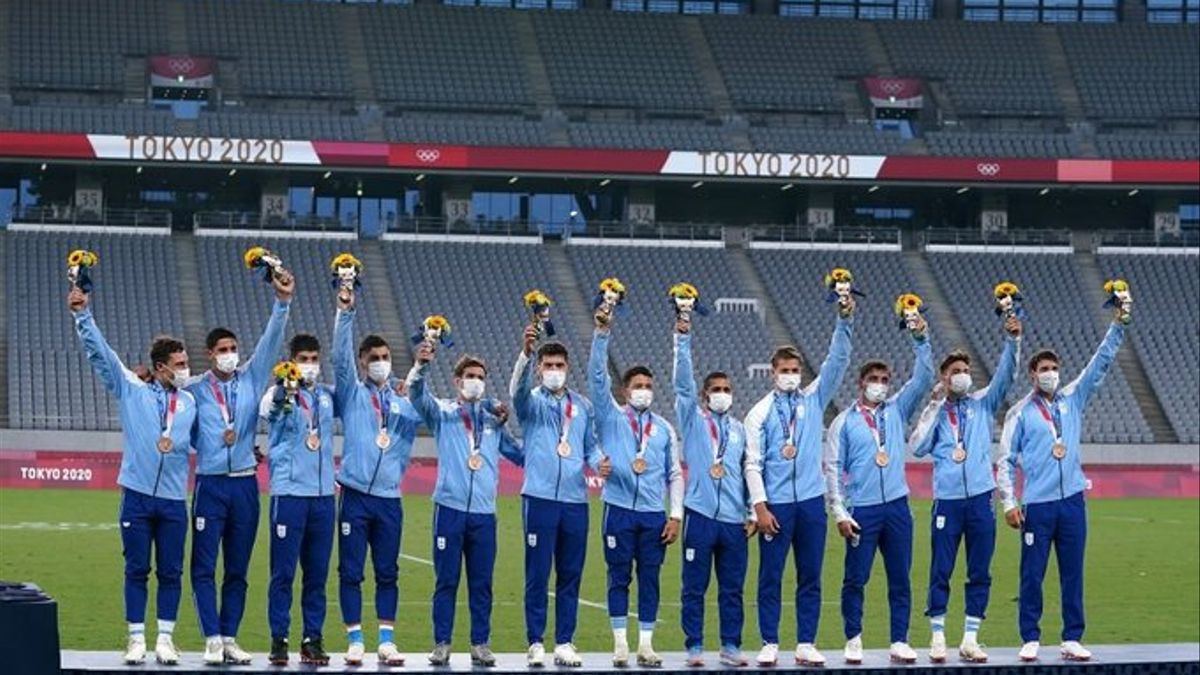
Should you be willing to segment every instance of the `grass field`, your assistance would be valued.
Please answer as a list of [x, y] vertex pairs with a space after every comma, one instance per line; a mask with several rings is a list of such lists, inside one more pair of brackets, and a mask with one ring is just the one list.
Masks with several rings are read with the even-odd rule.
[[[1090, 527], [1087, 564], [1088, 643], [1200, 641], [1200, 500], [1093, 500], [1089, 505]], [[113, 650], [123, 645], [122, 558], [116, 523], [118, 493], [92, 491], [0, 490], [0, 579], [35, 581], [58, 601], [63, 648]], [[400, 567], [401, 598], [397, 629], [401, 649], [415, 655], [431, 647], [430, 600], [433, 582], [430, 554], [431, 501], [423, 497], [405, 498], [405, 528]], [[500, 550], [496, 570], [492, 644], [499, 652], [524, 650], [522, 535], [518, 497], [499, 500]], [[990, 613], [980, 638], [990, 645], [1016, 645], [1018, 535], [1002, 525], [993, 568], [994, 580]], [[593, 504], [591, 523], [593, 532], [581, 597], [576, 645], [585, 650], [610, 650], [611, 641], [605, 608], [605, 568], [599, 542], [599, 504]], [[250, 651], [265, 651], [269, 641], [265, 616], [268, 569], [266, 507], [251, 570], [250, 590], [240, 640]], [[928, 575], [929, 502], [913, 502], [916, 525], [911, 642], [917, 646], [927, 645], [930, 630], [922, 615]], [[844, 546], [831, 529], [824, 578], [824, 593], [819, 644], [828, 651], [839, 649], [843, 641], [838, 603]], [[679, 627], [680, 551], [677, 543], [669, 552], [663, 574], [662, 598], [656, 644], [661, 649], [682, 650], [682, 634]], [[878, 559], [867, 594], [865, 640], [869, 647], [885, 647], [887, 618], [884, 577]], [[190, 582], [186, 577], [176, 641], [184, 650], [197, 651], [202, 645], [190, 597]], [[752, 543], [746, 594], [747, 616], [743, 639], [748, 650], [759, 646], [754, 598], [758, 544]], [[325, 634], [331, 651], [345, 649], [336, 592], [336, 546], [329, 584], [329, 608]], [[1044, 642], [1055, 644], [1060, 626], [1056, 569], [1052, 563], [1047, 578]], [[962, 564], [961, 557], [952, 591], [950, 640], [961, 636]], [[460, 594], [454, 646], [462, 651], [468, 642], [464, 584]], [[706, 612], [708, 648], [716, 648], [715, 582]], [[793, 604], [785, 601], [782, 636], [786, 645], [792, 638]], [[299, 608], [293, 611], [293, 644], [298, 644]], [[368, 643], [374, 643], [374, 621], [367, 620]], [[148, 618], [153, 621], [153, 576]], [[373, 598], [369, 571], [365, 600]]]

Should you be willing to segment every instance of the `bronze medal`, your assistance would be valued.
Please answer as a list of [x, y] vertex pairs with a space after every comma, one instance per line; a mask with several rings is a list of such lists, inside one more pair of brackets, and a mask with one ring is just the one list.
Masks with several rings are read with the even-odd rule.
[[226, 428], [223, 433], [223, 439], [224, 445], [229, 447], [233, 446], [237, 439], [237, 435], [233, 428]]
[[157, 448], [160, 453], [167, 454], [171, 452], [173, 448], [173, 442], [169, 435], [163, 434], [157, 442]]
[[784, 445], [781, 453], [784, 458], [790, 460], [794, 459], [797, 455], [797, 450], [796, 446], [789, 442]]
[[482, 468], [484, 462], [482, 456], [479, 454], [472, 454], [467, 461], [468, 468], [472, 471], [477, 471]]
[[376, 444], [379, 449], [384, 451], [388, 450], [391, 444], [390, 436], [385, 430], [381, 430], [376, 437]]
[[557, 452], [558, 456], [562, 458], [568, 458], [571, 454], [571, 448], [569, 443], [565, 440], [561, 440], [557, 446]]
[[724, 477], [726, 472], [723, 464], [718, 462], [711, 465], [709, 472], [710, 475], [713, 479], [718, 480]]
[[879, 449], [875, 454], [875, 462], [878, 466], [882, 468], [888, 466], [890, 459], [889, 454], [883, 449]]
[[647, 467], [647, 463], [645, 459], [641, 457], [638, 457], [633, 460], [632, 465], [632, 469], [634, 473], [640, 475], [645, 472]]
[[311, 451], [316, 451], [320, 449], [321, 442], [319, 434], [315, 431], [311, 431], [307, 436], [305, 443], [307, 448]]
[[967, 457], [967, 452], [965, 448], [961, 446], [958, 446], [954, 448], [952, 455], [953, 461], [957, 463], [961, 463], [965, 461]]
[[1066, 456], [1067, 452], [1067, 448], [1065, 444], [1061, 442], [1056, 442], [1052, 448], [1052, 454], [1054, 458], [1058, 460], [1062, 460]]

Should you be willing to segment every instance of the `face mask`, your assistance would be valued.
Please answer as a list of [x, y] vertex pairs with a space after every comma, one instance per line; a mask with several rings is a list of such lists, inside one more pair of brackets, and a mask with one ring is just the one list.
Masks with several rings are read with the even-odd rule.
[[867, 401], [878, 404], [886, 400], [890, 386], [887, 384], [873, 382], [866, 385], [864, 394]]
[[799, 389], [801, 381], [801, 375], [797, 373], [783, 373], [776, 376], [776, 386], [782, 391], [790, 393]]
[[566, 380], [566, 372], [563, 370], [548, 370], [542, 372], [542, 384], [549, 390], [553, 392], [559, 391], [564, 387]]
[[734, 396], [730, 393], [718, 392], [709, 395], [708, 400], [708, 406], [711, 411], [718, 414], [723, 414], [731, 408]]
[[631, 406], [638, 410], [644, 410], [650, 407], [653, 401], [653, 390], [649, 389], [637, 389], [630, 392], [629, 398], [629, 402]]
[[190, 377], [190, 368], [185, 367], [181, 369], [172, 371], [171, 384], [176, 388], [181, 388]]
[[953, 393], [961, 395], [965, 393], [971, 388], [972, 380], [970, 373], [956, 373], [950, 377], [950, 389]]
[[1037, 387], [1047, 394], [1053, 394], [1056, 390], [1059, 384], [1059, 372], [1055, 370], [1042, 372], [1037, 375]]
[[464, 399], [470, 401], [474, 401], [479, 399], [483, 396], [486, 386], [484, 380], [476, 378], [467, 378], [462, 380], [461, 387], [461, 393]]
[[215, 365], [216, 369], [225, 374], [232, 373], [237, 367], [239, 363], [239, 356], [237, 352], [219, 353], [215, 358]]
[[392, 373], [392, 365], [390, 361], [376, 361], [368, 364], [368, 374], [371, 380], [378, 384], [382, 384], [386, 382]]
[[304, 363], [298, 365], [300, 371], [304, 382], [310, 384], [314, 383], [318, 379], [320, 372], [320, 363]]

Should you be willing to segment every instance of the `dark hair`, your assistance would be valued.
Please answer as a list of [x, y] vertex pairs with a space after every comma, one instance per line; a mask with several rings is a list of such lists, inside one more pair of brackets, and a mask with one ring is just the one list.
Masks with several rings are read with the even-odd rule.
[[237, 340], [236, 335], [229, 329], [222, 327], [213, 328], [207, 335], [205, 340], [206, 348], [210, 351], [214, 349], [219, 341], [226, 338]]
[[546, 356], [560, 356], [569, 361], [569, 355], [568, 350], [564, 344], [557, 342], [546, 342], [539, 347], [537, 351], [537, 361], [540, 363]]
[[455, 377], [462, 377], [466, 370], [471, 367], [479, 367], [484, 370], [485, 376], [488, 370], [485, 362], [482, 357], [470, 354], [466, 354], [459, 358], [454, 367], [453, 373]]
[[379, 347], [390, 348], [387, 342], [380, 336], [376, 334], [369, 334], [361, 340], [358, 350], [358, 357], [362, 358], [365, 354], [371, 350]]
[[888, 363], [884, 361], [876, 359], [872, 359], [863, 363], [859, 370], [859, 381], [863, 380], [871, 371], [880, 370], [890, 371], [890, 367]]
[[622, 376], [622, 385], [628, 387], [631, 380], [636, 376], [643, 375], [652, 379], [653, 379], [653, 373], [647, 366], [633, 366], [624, 372]]
[[969, 355], [966, 351], [959, 349], [951, 352], [942, 360], [939, 369], [939, 373], [944, 373], [951, 364], [960, 361], [964, 362], [969, 367], [971, 364], [971, 360]]
[[159, 363], [166, 363], [172, 354], [185, 351], [185, 347], [183, 342], [171, 336], [161, 336], [155, 338], [151, 345], [149, 354], [151, 365], [151, 369], [155, 368]]
[[709, 373], [704, 379], [703, 386], [703, 390], [707, 390], [712, 382], [719, 379], [724, 379], [732, 381], [729, 377], [727, 373], [718, 370]]
[[292, 338], [289, 344], [290, 357], [294, 358], [301, 352], [313, 351], [320, 352], [320, 341], [313, 335], [304, 333], [299, 333]]
[[777, 367], [779, 362], [785, 360], [797, 360], [803, 363], [803, 357], [797, 348], [792, 345], [785, 345], [777, 348], [772, 355], [770, 363], [772, 368]]
[[1029, 361], [1029, 371], [1034, 372], [1041, 361], [1046, 360], [1050, 360], [1056, 364], [1060, 364], [1060, 357], [1055, 351], [1048, 349], [1043, 349], [1033, 354]]

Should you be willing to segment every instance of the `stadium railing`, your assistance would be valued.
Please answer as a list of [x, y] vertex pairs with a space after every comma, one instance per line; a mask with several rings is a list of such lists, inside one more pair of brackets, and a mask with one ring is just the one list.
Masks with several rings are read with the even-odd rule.
[[918, 233], [918, 245], [922, 247], [930, 245], [1003, 245], [1026, 246], [1068, 246], [1072, 243], [1070, 230], [1010, 230], [1003, 232], [985, 232], [978, 228], [972, 229], [930, 228]]
[[600, 222], [588, 222], [582, 229], [569, 230], [563, 235], [573, 238], [586, 238], [640, 240], [678, 240], [701, 241], [722, 241], [724, 226], [714, 223], [673, 223], [667, 222], [655, 223], [617, 222], [604, 221]]
[[263, 217], [259, 212], [225, 211], [196, 212], [192, 217], [194, 229], [240, 231], [252, 230], [263, 231], [354, 231], [354, 226], [342, 222], [338, 217], [310, 216]]
[[25, 224], [88, 225], [154, 228], [171, 228], [173, 220], [172, 212], [164, 210], [142, 209], [104, 209], [99, 211], [88, 209], [80, 209], [67, 205], [49, 205], [45, 206], [31, 206], [20, 209], [12, 218], [13, 223]]
[[1092, 241], [1093, 252], [1101, 247], [1115, 247], [1138, 248], [1152, 247], [1157, 248], [1172, 248], [1195, 247], [1200, 246], [1200, 231], [1194, 230], [1183, 230], [1177, 234], [1142, 230], [1144, 231], [1099, 231], [1093, 234]]
[[886, 227], [872, 228], [850, 227], [835, 228], [815, 227], [795, 225], [766, 225], [764, 226], [752, 226], [752, 240], [757, 242], [806, 243], [873, 244], [889, 244], [900, 245], [901, 229]]

